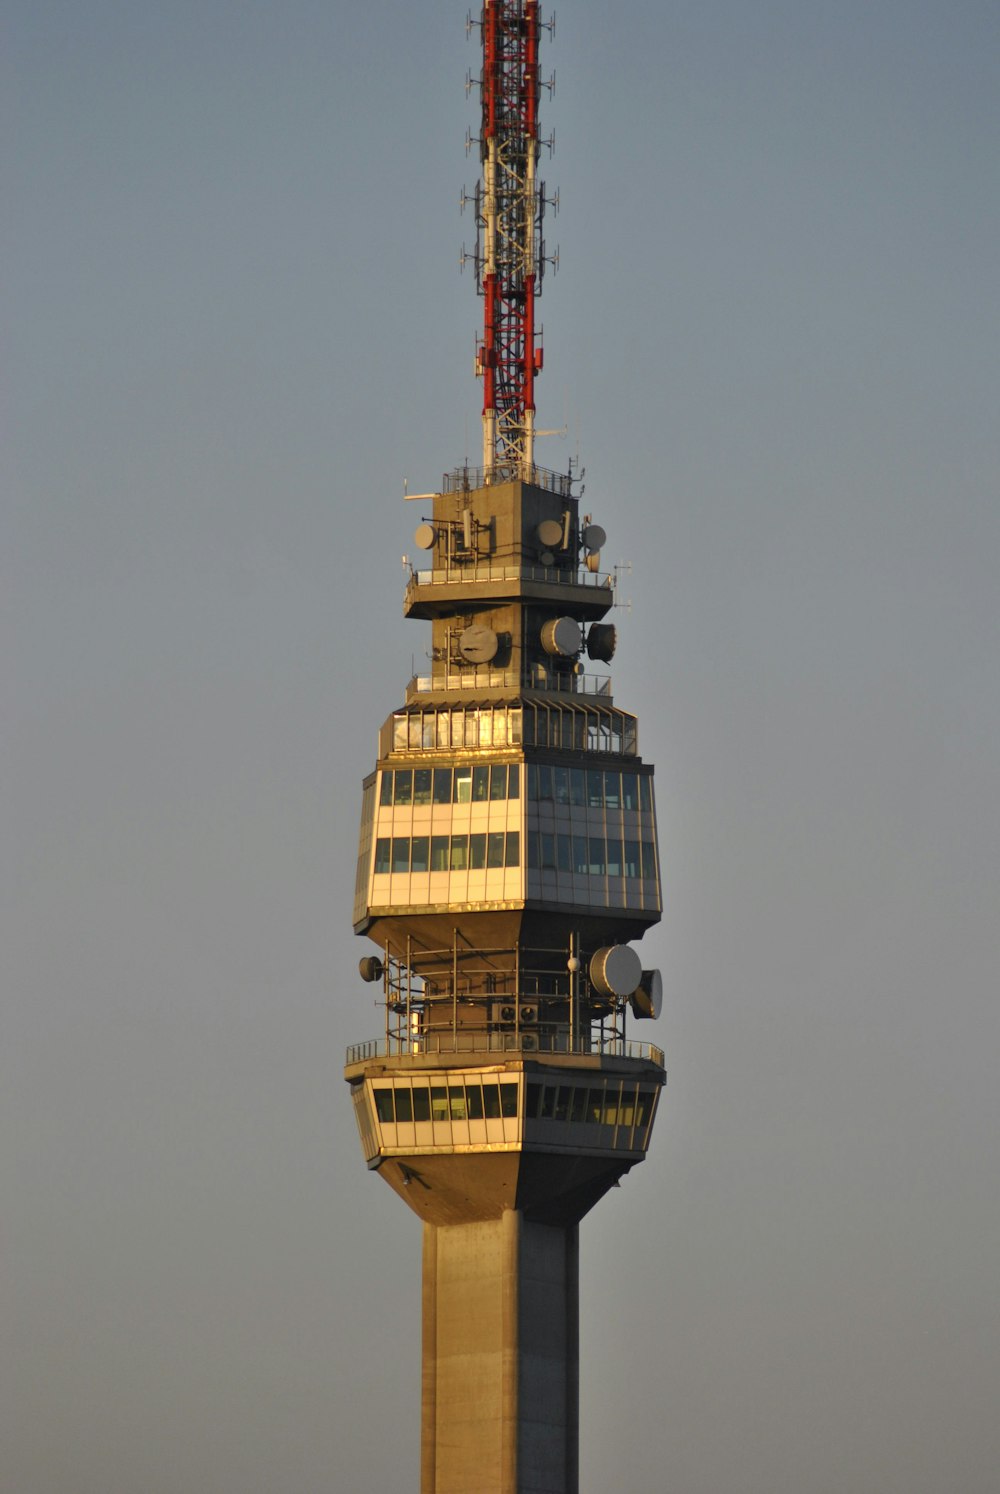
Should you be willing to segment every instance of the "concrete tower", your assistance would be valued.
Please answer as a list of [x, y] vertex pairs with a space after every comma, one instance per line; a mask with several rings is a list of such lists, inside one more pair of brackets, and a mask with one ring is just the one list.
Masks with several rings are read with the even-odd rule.
[[408, 578], [404, 615], [431, 623], [429, 672], [409, 680], [403, 705], [381, 727], [376, 768], [365, 780], [353, 926], [379, 948], [361, 960], [361, 977], [382, 987], [386, 1023], [381, 1036], [350, 1048], [346, 1067], [365, 1158], [424, 1222], [422, 1494], [570, 1494], [577, 1489], [578, 1323], [577, 1231], [581, 1217], [645, 1154], [665, 1073], [662, 1051], [627, 1035], [627, 1023], [659, 1015], [660, 980], [631, 947], [661, 915], [652, 767], [639, 758], [636, 718], [615, 705], [609, 676], [587, 668], [610, 663], [615, 647], [613, 579], [600, 569], [604, 531], [580, 510], [576, 478], [544, 470], [534, 462], [534, 380], [542, 361], [533, 318], [546, 258], [541, 229], [547, 199], [537, 176], [540, 31], [538, 0], [488, 0], [482, 10], [482, 175], [475, 194], [477, 275], [486, 310], [476, 366], [484, 381], [483, 466], [446, 475], [440, 492], [424, 495], [415, 540], [427, 561]]

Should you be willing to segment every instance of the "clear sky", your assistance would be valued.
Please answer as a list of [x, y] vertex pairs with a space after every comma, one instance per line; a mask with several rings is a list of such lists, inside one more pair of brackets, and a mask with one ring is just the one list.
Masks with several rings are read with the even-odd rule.
[[[0, 1489], [19, 1494], [412, 1494], [418, 1469], [420, 1225], [363, 1165], [341, 1071], [345, 1045], [380, 1031], [349, 923], [361, 781], [427, 634], [401, 618], [402, 566], [418, 516], [400, 501], [479, 448], [475, 286], [459, 273], [459, 189], [475, 180], [464, 4], [282, 0], [6, 0], [3, 133], [5, 388], [2, 515], [5, 607], [4, 902], [0, 1149], [3, 1225]], [[560, 187], [560, 273], [546, 283], [539, 423], [571, 432], [541, 446], [542, 463], [585, 462], [588, 508], [609, 533], [608, 560], [625, 562], [614, 695], [640, 718], [640, 749], [656, 766], [667, 911], [641, 953], [664, 970], [669, 1083], [650, 1157], [582, 1226], [582, 1494], [995, 1494], [1000, 1463], [1000, 1017], [998, 322], [1000, 12], [994, 0], [594, 0], [561, 5], [545, 65], [557, 69], [549, 188]]]

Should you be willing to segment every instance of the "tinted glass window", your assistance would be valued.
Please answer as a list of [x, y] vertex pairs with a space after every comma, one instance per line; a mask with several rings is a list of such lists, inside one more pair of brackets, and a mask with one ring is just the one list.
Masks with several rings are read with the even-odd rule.
[[510, 867], [517, 867], [520, 863], [520, 836], [518, 831], [506, 833], [505, 858], [505, 866]]
[[375, 873], [388, 873], [390, 868], [390, 849], [391, 843], [389, 837], [381, 837], [376, 840], [375, 861]]
[[392, 872], [407, 872], [409, 868], [410, 841], [408, 837], [394, 837], [392, 843]]
[[486, 836], [484, 832], [480, 834], [474, 834], [469, 837], [469, 863], [470, 869], [476, 870], [485, 868], [486, 862]]
[[508, 771], [508, 775], [507, 796], [512, 799], [520, 798], [520, 764], [509, 764]]
[[412, 1108], [411, 1093], [409, 1089], [397, 1088], [395, 1092], [395, 1108], [397, 1122], [408, 1122], [412, 1120]]
[[454, 802], [463, 803], [471, 803], [472, 793], [472, 767], [462, 767], [454, 769], [454, 781], [453, 796]]
[[395, 775], [394, 803], [398, 805], [408, 805], [412, 803], [412, 770], [396, 770]]
[[394, 775], [391, 769], [383, 772], [381, 780], [380, 793], [380, 803], [384, 805], [391, 805], [393, 792], [393, 781]]
[[435, 768], [433, 772], [433, 802], [438, 803], [450, 803], [452, 799], [452, 770], [448, 768]]
[[504, 845], [505, 837], [503, 832], [490, 832], [487, 839], [487, 867], [492, 868], [502, 867], [504, 863]]
[[431, 863], [430, 868], [432, 872], [448, 871], [449, 840], [448, 836], [433, 836], [431, 840]]
[[427, 872], [429, 868], [429, 838], [425, 836], [412, 838], [411, 869], [414, 872]]
[[488, 797], [489, 775], [489, 768], [484, 765], [473, 768], [472, 789], [472, 802], [485, 802]]
[[424, 805], [431, 803], [431, 781], [432, 775], [430, 769], [416, 769], [414, 772], [413, 801], [415, 805]]
[[502, 800], [507, 798], [507, 766], [503, 764], [495, 765], [491, 767], [490, 790], [490, 800]]

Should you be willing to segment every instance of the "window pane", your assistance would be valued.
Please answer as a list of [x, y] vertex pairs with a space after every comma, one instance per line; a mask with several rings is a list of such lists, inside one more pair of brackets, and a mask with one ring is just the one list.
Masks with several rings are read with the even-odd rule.
[[398, 1122], [408, 1122], [412, 1120], [412, 1102], [410, 1088], [400, 1088], [395, 1089], [395, 1104], [396, 1118]]
[[506, 833], [505, 858], [505, 866], [510, 867], [517, 867], [520, 863], [520, 837], [519, 832], [514, 831]]
[[650, 812], [652, 807], [651, 796], [651, 780], [648, 774], [641, 774], [639, 778], [640, 806], [643, 811]]
[[624, 843], [624, 874], [629, 877], [638, 877], [640, 873], [640, 846], [638, 840], [626, 839]]
[[500, 1103], [499, 1088], [496, 1083], [484, 1082], [483, 1087], [484, 1109], [486, 1119], [495, 1119], [500, 1117]]
[[451, 838], [450, 870], [468, 870], [468, 837], [464, 835], [456, 835]]
[[376, 842], [375, 863], [375, 872], [380, 874], [390, 872], [390, 837], [379, 837]]
[[443, 1121], [448, 1119], [448, 1100], [447, 1087], [443, 1085], [439, 1086], [432, 1086], [430, 1091], [431, 1101], [431, 1120], [436, 1121]]
[[485, 802], [488, 797], [489, 771], [488, 766], [478, 766], [473, 769], [472, 786], [472, 802]]
[[392, 770], [385, 770], [382, 774], [380, 789], [380, 804], [385, 805], [391, 805], [392, 801], [394, 775]]
[[425, 805], [431, 803], [431, 769], [416, 769], [414, 774], [413, 801], [415, 805]]
[[411, 872], [427, 872], [429, 868], [429, 838], [425, 836], [413, 837], [411, 855]]
[[413, 1091], [413, 1114], [415, 1122], [425, 1122], [429, 1120], [430, 1116], [429, 1091], [426, 1085], [416, 1085]]
[[467, 1113], [464, 1085], [449, 1085], [449, 1101], [451, 1120], [467, 1120]]
[[408, 837], [393, 837], [392, 844], [392, 872], [409, 872], [410, 841]]
[[496, 764], [491, 767], [490, 790], [490, 801], [504, 800], [507, 796], [507, 764]]
[[648, 879], [654, 879], [656, 875], [656, 861], [654, 843], [647, 840], [642, 840], [642, 877]]
[[467, 1083], [466, 1088], [467, 1095], [468, 1115], [470, 1120], [483, 1119], [483, 1097], [481, 1085], [477, 1083]]
[[586, 1110], [587, 1092], [586, 1088], [575, 1088], [573, 1095], [570, 1117], [571, 1121], [576, 1122], [583, 1121], [586, 1117]]
[[510, 1118], [517, 1116], [518, 1085], [514, 1083], [500, 1083], [502, 1116]]
[[589, 861], [587, 841], [587, 836], [573, 835], [574, 872], [578, 875], [587, 875], [589, 871]]
[[433, 836], [431, 840], [431, 863], [430, 868], [432, 872], [448, 870], [449, 836]]
[[484, 868], [486, 864], [486, 837], [485, 833], [471, 835], [469, 839], [469, 863], [470, 869], [478, 870]]
[[396, 770], [395, 775], [394, 803], [398, 805], [408, 805], [412, 803], [412, 770]]
[[604, 774], [599, 770], [590, 770], [587, 775], [588, 791], [588, 803], [590, 807], [599, 808], [603, 806], [604, 798]]
[[625, 771], [622, 775], [622, 808], [634, 810], [639, 808], [637, 774]]
[[526, 765], [527, 777], [527, 791], [529, 801], [534, 802], [538, 800], [538, 769], [537, 764], [533, 763]]
[[570, 835], [561, 832], [557, 837], [557, 868], [562, 873], [571, 873], [573, 868], [572, 855], [572, 839]]
[[393, 1094], [390, 1088], [374, 1090], [374, 1096], [377, 1116], [380, 1122], [387, 1123], [393, 1123], [394, 1119], [393, 1104]]
[[472, 777], [472, 767], [458, 767], [454, 771], [453, 801], [459, 803], [471, 803]]
[[511, 745], [519, 745], [522, 739], [522, 712], [520, 708], [508, 710], [508, 740]]
[[530, 869], [539, 869], [541, 864], [539, 844], [539, 837], [537, 833], [530, 831], [526, 835], [527, 853], [527, 864]]
[[554, 1119], [556, 1098], [557, 1091], [554, 1085], [550, 1084], [545, 1086], [539, 1116], [544, 1119]]
[[538, 780], [537, 799], [542, 800], [549, 800], [553, 798], [552, 777], [552, 770], [550, 766], [545, 764], [539, 764], [537, 768]]
[[452, 770], [448, 768], [434, 768], [433, 773], [433, 802], [443, 804], [452, 803]]
[[606, 808], [620, 808], [620, 795], [621, 777], [619, 773], [606, 770], [604, 776], [604, 800]]
[[541, 1097], [542, 1087], [539, 1083], [533, 1082], [529, 1082], [526, 1087], [526, 1117], [532, 1118], [537, 1117], [538, 1113], [539, 1102]]
[[555, 851], [555, 838], [553, 834], [543, 832], [540, 836], [540, 847], [541, 853], [540, 860], [541, 868], [554, 870], [556, 866]]
[[556, 803], [566, 805], [570, 804], [570, 790], [569, 785], [570, 779], [569, 768], [557, 766], [553, 770], [553, 780], [554, 798]]
[[570, 786], [571, 804], [576, 807], [583, 807], [586, 803], [586, 775], [584, 770], [574, 767], [570, 772]]
[[613, 836], [608, 836], [607, 840], [606, 869], [609, 876], [622, 876], [622, 843], [620, 838]]
[[487, 866], [491, 868], [502, 867], [504, 863], [504, 843], [505, 837], [503, 832], [493, 832], [488, 834], [487, 847]]
[[555, 1114], [555, 1119], [563, 1121], [568, 1119], [572, 1090], [570, 1086], [560, 1086], [558, 1092]]
[[589, 836], [589, 871], [591, 875], [603, 875], [605, 871], [605, 842], [603, 837], [597, 836]]
[[509, 764], [508, 769], [507, 798], [516, 799], [520, 797], [520, 764]]

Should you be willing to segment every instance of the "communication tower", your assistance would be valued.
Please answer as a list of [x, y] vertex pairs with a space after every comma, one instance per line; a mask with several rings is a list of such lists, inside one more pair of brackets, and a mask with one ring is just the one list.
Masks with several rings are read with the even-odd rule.
[[408, 575], [403, 614], [431, 623], [430, 668], [408, 682], [404, 703], [381, 726], [376, 766], [364, 781], [353, 927], [378, 947], [360, 961], [361, 977], [380, 990], [386, 1014], [383, 1034], [349, 1049], [346, 1068], [365, 1158], [423, 1221], [422, 1494], [573, 1494], [578, 1485], [578, 1224], [583, 1215], [645, 1155], [665, 1074], [663, 1051], [631, 1036], [631, 1022], [659, 1015], [662, 982], [631, 947], [662, 914], [652, 767], [639, 757], [637, 719], [616, 704], [606, 668], [616, 649], [613, 578], [601, 568], [605, 531], [581, 510], [577, 478], [535, 465], [534, 383], [543, 363], [534, 314], [547, 258], [542, 230], [547, 198], [539, 177], [541, 80], [538, 49], [544, 24], [536, 0], [486, 0], [477, 23], [482, 39], [480, 179], [475, 191], [475, 268], [485, 310], [476, 361], [483, 389], [483, 466], [446, 473], [439, 492], [424, 495], [414, 542], [425, 558]]

